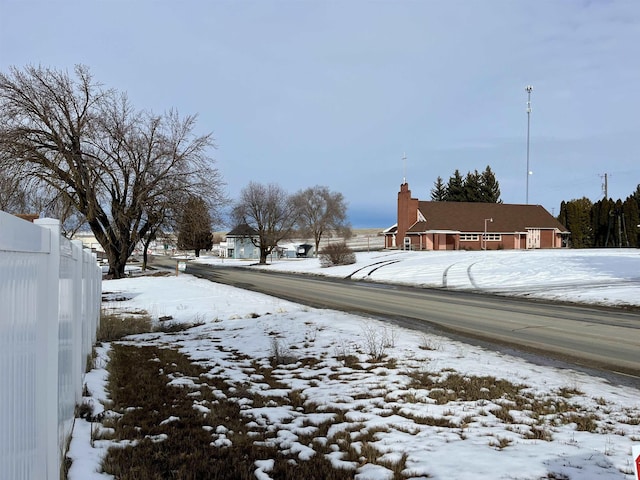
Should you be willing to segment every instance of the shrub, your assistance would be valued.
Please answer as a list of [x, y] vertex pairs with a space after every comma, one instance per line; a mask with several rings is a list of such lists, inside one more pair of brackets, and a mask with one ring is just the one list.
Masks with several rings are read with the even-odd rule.
[[280, 343], [280, 339], [275, 336], [271, 338], [271, 353], [270, 358], [271, 364], [275, 367], [279, 365], [286, 365], [295, 363], [298, 359], [292, 354], [291, 350]]
[[319, 258], [322, 267], [327, 267], [339, 265], [348, 265], [356, 262], [356, 256], [352, 249], [343, 241], [329, 244], [320, 251]]

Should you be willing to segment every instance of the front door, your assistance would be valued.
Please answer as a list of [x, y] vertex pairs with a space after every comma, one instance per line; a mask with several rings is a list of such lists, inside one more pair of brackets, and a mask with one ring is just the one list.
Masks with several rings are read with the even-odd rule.
[[529, 249], [533, 249], [540, 248], [540, 238], [541, 236], [540, 229], [529, 229], [527, 235], [527, 248]]

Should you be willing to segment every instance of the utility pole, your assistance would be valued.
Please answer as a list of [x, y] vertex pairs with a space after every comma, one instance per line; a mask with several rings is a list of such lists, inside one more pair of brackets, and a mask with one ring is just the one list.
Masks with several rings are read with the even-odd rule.
[[530, 84], [524, 88], [528, 95], [527, 106], [527, 140], [526, 163], [526, 204], [529, 205], [529, 176], [531, 175], [529, 158], [530, 142], [530, 117], [532, 109], [531, 108], [531, 93], [533, 88]]

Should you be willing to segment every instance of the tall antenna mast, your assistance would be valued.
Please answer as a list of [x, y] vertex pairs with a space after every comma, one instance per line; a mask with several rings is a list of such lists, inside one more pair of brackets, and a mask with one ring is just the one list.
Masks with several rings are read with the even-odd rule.
[[529, 177], [531, 174], [529, 163], [529, 156], [530, 134], [530, 117], [532, 109], [531, 108], [531, 93], [533, 88], [530, 84], [524, 88], [528, 95], [527, 106], [526, 113], [527, 111], [527, 140], [526, 163], [526, 204], [529, 205]]

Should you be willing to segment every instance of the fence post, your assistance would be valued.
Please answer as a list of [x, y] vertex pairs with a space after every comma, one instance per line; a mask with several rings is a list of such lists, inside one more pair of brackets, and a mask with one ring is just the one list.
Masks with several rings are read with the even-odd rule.
[[61, 456], [60, 447], [58, 443], [58, 401], [51, 401], [58, 398], [58, 377], [59, 293], [60, 259], [60, 248], [61, 228], [59, 220], [49, 218], [36, 219], [34, 223], [49, 230], [50, 252], [47, 258], [47, 266], [46, 271], [43, 275], [45, 284], [50, 288], [44, 288], [39, 298], [33, 300], [40, 303], [39, 312], [46, 312], [39, 318], [38, 335], [38, 341], [42, 354], [38, 359], [36, 369], [36, 414], [39, 420], [38, 425], [42, 425], [42, 435], [38, 437], [43, 444], [43, 449], [46, 468], [46, 480], [53, 480], [60, 477]]
[[[73, 307], [73, 370], [73, 400], [74, 406], [80, 403], [85, 369], [85, 362], [83, 357], [84, 349], [84, 345], [83, 340], [87, 326], [86, 318], [84, 314], [84, 308], [85, 297], [83, 289], [84, 283], [84, 254], [82, 241], [78, 240], [71, 241], [74, 264], [73, 281], [73, 291], [78, 293], [74, 296]], [[70, 434], [72, 430], [69, 430], [66, 434]], [[70, 423], [73, 424], [73, 418]]]

